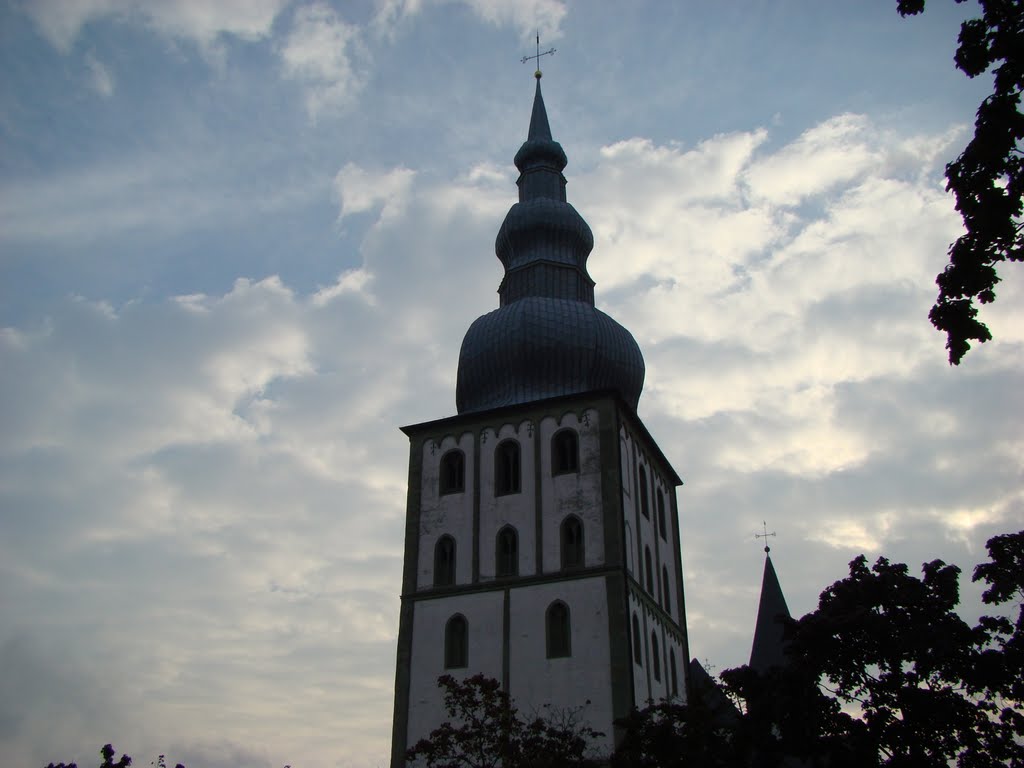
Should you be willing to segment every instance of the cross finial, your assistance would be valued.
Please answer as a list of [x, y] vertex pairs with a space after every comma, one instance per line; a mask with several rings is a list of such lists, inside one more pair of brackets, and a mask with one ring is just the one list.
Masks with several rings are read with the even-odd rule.
[[767, 532], [766, 522], [763, 521], [763, 534], [754, 534], [755, 539], [765, 538], [765, 543], [764, 550], [767, 555], [770, 551], [770, 548], [767, 543], [767, 538], [776, 536], [776, 532]]
[[539, 40], [539, 31], [536, 37], [536, 55], [522, 57], [521, 62], [525, 63], [531, 60], [536, 60], [537, 64], [537, 68], [534, 75], [538, 80], [543, 76], [539, 66], [540, 57], [544, 55], [552, 55], [557, 51], [553, 47], [543, 52], [540, 51]]

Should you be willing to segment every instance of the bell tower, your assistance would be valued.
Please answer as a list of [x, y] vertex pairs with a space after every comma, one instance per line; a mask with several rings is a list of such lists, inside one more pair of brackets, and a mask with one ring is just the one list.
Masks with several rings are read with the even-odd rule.
[[467, 331], [460, 351], [455, 416], [402, 428], [410, 442], [405, 552], [396, 675], [392, 767], [403, 766], [405, 749], [444, 721], [438, 676], [483, 674], [499, 681], [521, 710], [575, 709], [590, 701], [580, 714], [607, 738], [596, 750], [609, 754], [615, 745], [614, 721], [652, 700], [685, 697], [688, 653], [676, 493], [681, 481], [636, 414], [644, 379], [643, 357], [633, 335], [594, 305], [594, 284], [585, 265], [595, 242], [589, 226], [566, 198], [566, 154], [551, 133], [538, 73], [528, 137], [516, 154], [519, 197], [499, 228], [494, 251], [504, 267], [497, 309], [477, 319]]

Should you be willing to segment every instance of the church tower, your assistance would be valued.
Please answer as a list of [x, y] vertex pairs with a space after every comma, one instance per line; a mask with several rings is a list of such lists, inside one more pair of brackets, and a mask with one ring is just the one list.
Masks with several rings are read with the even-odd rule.
[[682, 483], [636, 414], [644, 378], [644, 361], [632, 334], [594, 306], [594, 284], [585, 265], [594, 243], [590, 227], [566, 199], [566, 154], [551, 134], [538, 74], [528, 136], [516, 155], [519, 195], [498, 231], [495, 252], [504, 267], [499, 308], [477, 319], [466, 333], [460, 353], [456, 398], [458, 415], [402, 428], [410, 441], [409, 479], [391, 766], [404, 766], [404, 750], [445, 720], [437, 677], [483, 675], [499, 680], [521, 711], [583, 708], [581, 715], [607, 738], [595, 748], [607, 754], [614, 748], [614, 721], [650, 701], [685, 697], [688, 651], [675, 488]]

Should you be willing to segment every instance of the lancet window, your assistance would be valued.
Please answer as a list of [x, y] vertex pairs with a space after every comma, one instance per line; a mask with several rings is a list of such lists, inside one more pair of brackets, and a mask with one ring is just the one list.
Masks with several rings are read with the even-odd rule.
[[506, 577], [518, 575], [518, 536], [515, 528], [511, 526], [505, 526], [499, 531], [496, 541], [496, 576], [501, 577]]
[[449, 535], [444, 535], [436, 542], [434, 556], [434, 587], [450, 586], [455, 583], [456, 552], [455, 539]]
[[464, 616], [457, 614], [449, 619], [445, 627], [444, 650], [445, 669], [462, 668], [468, 667], [468, 624]]
[[571, 514], [562, 522], [560, 531], [561, 545], [561, 562], [563, 570], [584, 567], [584, 551], [583, 524], [577, 516]]
[[574, 430], [566, 428], [556, 432], [552, 439], [552, 471], [554, 475], [578, 472], [579, 466], [579, 443], [577, 434]]
[[571, 655], [571, 636], [570, 615], [568, 606], [563, 601], [555, 601], [548, 608], [546, 614], [546, 644], [547, 658], [567, 657]]
[[455, 449], [447, 452], [443, 455], [440, 463], [439, 484], [439, 495], [444, 495], [463, 492], [465, 488], [465, 458], [462, 451]]
[[505, 440], [498, 444], [495, 453], [495, 495], [506, 495], [520, 492], [521, 488], [520, 445], [514, 440]]

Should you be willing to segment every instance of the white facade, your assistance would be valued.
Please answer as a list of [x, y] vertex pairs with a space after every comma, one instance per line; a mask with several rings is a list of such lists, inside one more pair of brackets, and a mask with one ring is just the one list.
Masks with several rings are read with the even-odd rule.
[[[410, 688], [412, 695], [409, 700], [409, 746], [445, 721], [441, 695], [436, 679], [444, 673], [460, 678], [479, 673], [500, 680], [502, 676], [502, 649], [496, 639], [502, 637], [503, 615], [503, 599], [500, 593], [478, 592], [418, 603], [415, 612], [414, 635], [418, 641], [413, 646]], [[456, 613], [466, 617], [468, 628], [468, 667], [456, 669], [446, 669], [444, 665], [444, 634], [447, 620]]]
[[[652, 700], [685, 695], [686, 645], [675, 487], [680, 482], [636, 417], [612, 395], [581, 396], [538, 402], [486, 414], [470, 415], [406, 428], [412, 442], [405, 572], [397, 670], [393, 765], [402, 765], [403, 751], [446, 719], [436, 678], [446, 673], [460, 678], [480, 673], [500, 681], [522, 713], [574, 710], [607, 738], [595, 748], [606, 753], [614, 749], [614, 721]], [[560, 601], [569, 614], [569, 654], [552, 653], [548, 645], [547, 610]], [[446, 625], [456, 615], [466, 622], [466, 654], [453, 665], [445, 650]], [[445, 536], [454, 541], [454, 573], [435, 573], [438, 543]], [[451, 451], [460, 451], [464, 461], [461, 486], [444, 462]], [[508, 484], [509, 452], [505, 440], [518, 446], [518, 479]], [[514, 531], [514, 567], [510, 568], [509, 531]], [[564, 447], [574, 444], [575, 452], [570, 463]]]
[[[509, 692], [523, 713], [545, 715], [544, 706], [549, 705], [549, 712], [577, 710], [592, 727], [605, 733], [604, 743], [594, 745], [599, 752], [611, 753], [613, 733], [608, 726], [613, 720], [611, 661], [606, 582], [601, 576], [595, 578], [539, 584], [512, 591], [510, 605], [511, 631], [510, 636], [510, 663], [515, 673], [510, 676]], [[545, 611], [556, 600], [562, 600], [570, 608], [571, 656], [547, 659], [545, 639]]]

